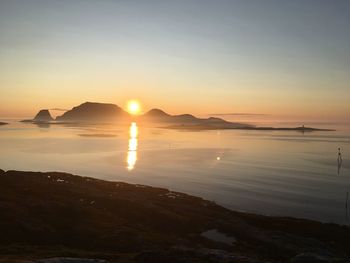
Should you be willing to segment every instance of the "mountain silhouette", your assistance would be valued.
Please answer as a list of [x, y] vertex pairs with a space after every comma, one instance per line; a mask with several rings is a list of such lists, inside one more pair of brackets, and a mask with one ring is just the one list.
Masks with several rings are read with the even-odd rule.
[[196, 122], [200, 119], [198, 119], [192, 115], [188, 114], [176, 115], [171, 115], [159, 109], [152, 109], [140, 117], [141, 120], [144, 120], [154, 122]]
[[197, 125], [197, 127], [208, 128], [228, 128], [251, 127], [252, 125], [229, 122], [223, 119], [211, 117], [209, 118], [198, 118], [190, 114], [171, 115], [160, 109], [154, 108], [142, 115], [138, 116], [132, 116], [120, 107], [114, 104], [110, 104], [93, 102], [86, 102], [69, 110], [62, 115], [57, 117], [55, 121], [62, 122], [88, 122], [92, 123], [105, 122], [120, 122], [134, 120], [142, 123], [154, 123], [163, 126], [180, 126], [189, 127]]
[[143, 115], [146, 117], [155, 118], [162, 118], [169, 117], [170, 115], [163, 111], [164, 110], [153, 108], [155, 109], [152, 109]]
[[222, 119], [210, 117], [211, 118], [198, 118], [190, 114], [171, 115], [167, 113], [160, 109], [152, 109], [140, 117], [141, 120], [149, 121], [153, 122], [162, 123], [172, 123], [177, 124], [181, 123], [186, 124], [192, 124], [211, 123], [230, 123]]
[[44, 109], [42, 110], [40, 110], [34, 118], [33, 121], [40, 122], [48, 122], [54, 120], [51, 115], [49, 111], [50, 110]]
[[122, 117], [129, 117], [129, 114], [120, 107], [114, 104], [99, 103], [93, 102], [86, 102], [73, 108], [62, 115], [56, 118], [57, 121], [81, 121], [94, 122], [107, 121], [116, 120]]
[[30, 123], [48, 123], [54, 120], [49, 111], [50, 110], [44, 109], [42, 109], [37, 113], [33, 119], [29, 119], [21, 120], [21, 122]]
[[[120, 107], [114, 104], [99, 103], [93, 102], [86, 102], [73, 108], [62, 115], [57, 117], [55, 121], [71, 121], [98, 122], [105, 121], [128, 120], [132, 118], [132, 116]], [[190, 114], [171, 115], [160, 109], [154, 108], [142, 115], [135, 117], [138, 121], [144, 121], [157, 123], [178, 124], [227, 124], [231, 123], [219, 118], [215, 118], [211, 117], [206, 119], [198, 118]]]
[[63, 115], [57, 117], [54, 122], [48, 110], [42, 110], [31, 120], [24, 120], [21, 122], [58, 124], [75, 123], [121, 123], [128, 123], [131, 121], [136, 121], [139, 123], [150, 123], [158, 125], [160, 127], [172, 129], [205, 130], [233, 129], [256, 130], [291, 130], [303, 132], [316, 131], [332, 131], [329, 129], [320, 129], [302, 126], [300, 127], [257, 127], [257, 126], [245, 123], [232, 122], [216, 117], [202, 118], [198, 118], [190, 114], [171, 115], [160, 109], [154, 108], [142, 115], [136, 116], [131, 115], [120, 107], [114, 104], [91, 102], [86, 102], [78, 106], [74, 107], [70, 110], [66, 111]]

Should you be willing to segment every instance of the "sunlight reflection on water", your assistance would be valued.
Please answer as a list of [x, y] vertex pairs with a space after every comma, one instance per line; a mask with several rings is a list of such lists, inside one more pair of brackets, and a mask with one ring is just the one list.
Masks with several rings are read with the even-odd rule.
[[136, 123], [134, 122], [132, 122], [129, 129], [129, 139], [127, 157], [127, 168], [129, 171], [133, 169], [134, 169], [137, 159], [137, 154], [138, 138], [137, 140], [138, 132], [138, 128]]

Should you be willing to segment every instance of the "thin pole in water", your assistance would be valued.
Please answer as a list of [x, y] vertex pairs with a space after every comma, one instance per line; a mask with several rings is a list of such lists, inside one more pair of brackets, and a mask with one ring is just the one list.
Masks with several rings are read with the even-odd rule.
[[348, 218], [348, 201], [349, 193], [347, 190], [346, 195], [346, 201], [345, 205], [346, 213], [346, 218]]

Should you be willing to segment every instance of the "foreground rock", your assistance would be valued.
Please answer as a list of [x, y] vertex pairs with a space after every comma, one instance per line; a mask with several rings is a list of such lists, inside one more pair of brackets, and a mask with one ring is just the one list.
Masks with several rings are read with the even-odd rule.
[[72, 258], [48, 258], [50, 259], [45, 259], [37, 260], [29, 262], [27, 260], [27, 263], [108, 263], [106, 260], [94, 259], [73, 258]]
[[[348, 227], [305, 220], [286, 218], [268, 217], [231, 211], [203, 199], [159, 188], [115, 182], [111, 182], [61, 173], [47, 173], [6, 171], [0, 170], [0, 262], [21, 262], [25, 260], [35, 262], [39, 260], [61, 257], [102, 260], [113, 262], [347, 262], [350, 258], [350, 231]], [[207, 233], [218, 233], [227, 239], [211, 237]]]

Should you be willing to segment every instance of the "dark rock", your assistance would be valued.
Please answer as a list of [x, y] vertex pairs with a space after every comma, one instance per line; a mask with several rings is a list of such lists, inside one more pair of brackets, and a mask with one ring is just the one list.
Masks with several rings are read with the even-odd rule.
[[248, 257], [237, 255], [233, 253], [218, 249], [205, 249], [177, 248], [173, 248], [169, 250], [155, 251], [150, 251], [141, 253], [135, 257], [135, 261], [140, 263], [155, 262], [155, 263], [160, 262], [176, 263], [197, 262], [212, 262], [210, 263], [219, 262], [228, 262], [254, 263], [258, 262]]
[[95, 259], [74, 258], [67, 258], [61, 257], [63, 258], [55, 258], [43, 259], [35, 261], [33, 262], [36, 263], [109, 263], [105, 260]]
[[[171, 115], [160, 109], [153, 109], [142, 115], [137, 117], [132, 117], [120, 107], [114, 104], [90, 102], [86, 102], [67, 111], [62, 115], [56, 118], [59, 124], [66, 123], [78, 123], [82, 122], [92, 123], [129, 122], [137, 119], [137, 122], [149, 122], [159, 124], [168, 129], [203, 130], [239, 129], [250, 130], [270, 130], [293, 131], [305, 132], [320, 131], [332, 131], [328, 129], [320, 129], [302, 126], [300, 127], [283, 127], [279, 128], [271, 127], [257, 127], [253, 125], [245, 123], [232, 122], [216, 117], [202, 118], [198, 118], [190, 114]], [[41, 110], [33, 120], [23, 120], [23, 122], [48, 122], [53, 120], [48, 110]]]
[[151, 109], [151, 110], [144, 114], [143, 116], [148, 117], [169, 117], [170, 115], [163, 111], [164, 110], [158, 109]]
[[[340, 262], [340, 261], [338, 261], [335, 259], [328, 256], [321, 255], [313, 253], [302, 253], [297, 255], [290, 260], [290, 263], [327, 263]], [[345, 262], [346, 261], [342, 261], [341, 262]]]
[[74, 121], [95, 122], [99, 122], [110, 121], [115, 120], [121, 117], [129, 117], [128, 113], [118, 106], [113, 104], [100, 103], [90, 102], [86, 102], [64, 113], [63, 115], [56, 118], [57, 121]]
[[[335, 262], [334, 258], [350, 258], [350, 227], [331, 224], [325, 224], [309, 220], [261, 216], [231, 211], [213, 203], [200, 198], [159, 188], [135, 185], [119, 182], [112, 182], [60, 173], [48, 173], [8, 171], [0, 175], [0, 255], [11, 255], [17, 259], [23, 256], [23, 260], [36, 258], [66, 256], [81, 258], [105, 258], [111, 261], [118, 258], [131, 259], [140, 262], [289, 262], [299, 263], [308, 262], [327, 262], [331, 259]], [[231, 237], [235, 237], [236, 241], [230, 245], [203, 237], [202, 233], [212, 228]]]
[[140, 116], [139, 121], [145, 121], [159, 123], [178, 124], [185, 124], [190, 126], [202, 124], [210, 125], [214, 124], [219, 125], [230, 124], [234, 124], [219, 118], [198, 118], [190, 114], [171, 115], [159, 109], [153, 109], [144, 114], [145, 115]]
[[40, 110], [34, 118], [33, 121], [40, 122], [48, 122], [54, 120], [50, 114], [49, 110], [45, 109], [41, 110]]

